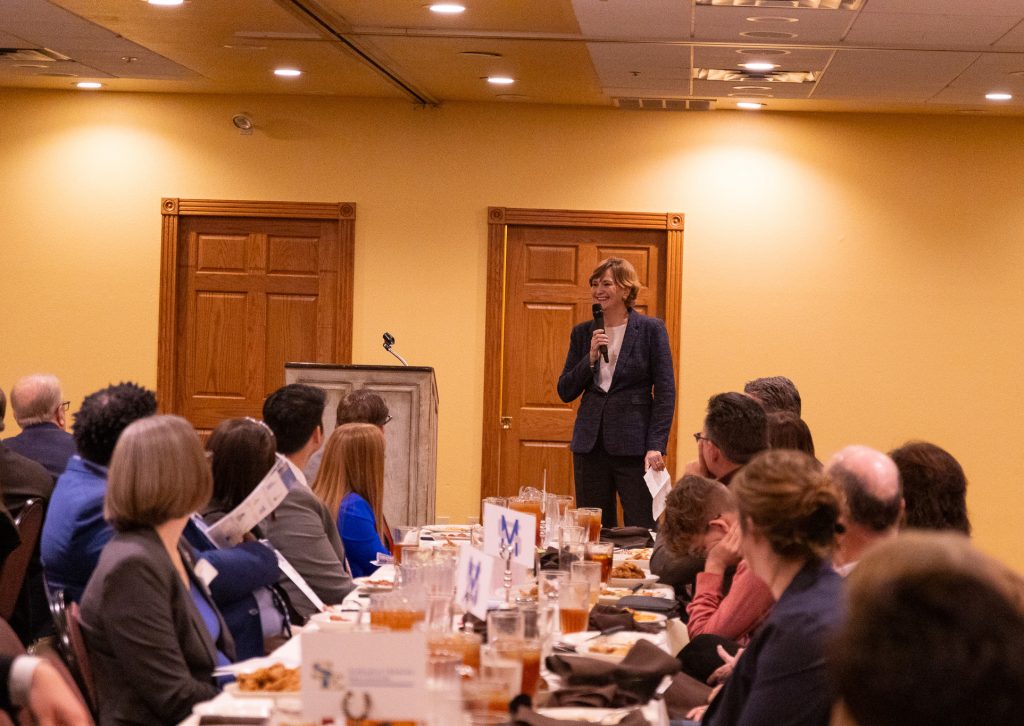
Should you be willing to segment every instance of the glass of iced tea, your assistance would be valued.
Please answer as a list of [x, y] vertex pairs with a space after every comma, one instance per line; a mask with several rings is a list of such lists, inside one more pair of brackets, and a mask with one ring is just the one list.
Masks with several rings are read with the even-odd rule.
[[420, 527], [411, 525], [397, 525], [392, 528], [392, 532], [395, 550], [394, 555], [395, 564], [401, 564], [403, 549], [407, 547], [418, 547], [420, 539]]
[[423, 592], [398, 589], [392, 592], [371, 594], [369, 607], [371, 625], [384, 627], [396, 631], [411, 631], [415, 623], [422, 622], [426, 616]]
[[584, 580], [571, 580], [562, 584], [559, 590], [559, 618], [562, 634], [585, 631], [587, 628], [590, 605], [590, 583]]
[[573, 509], [577, 525], [585, 528], [588, 531], [587, 542], [598, 542], [600, 539], [600, 535], [602, 523], [602, 508], [588, 507]]
[[484, 505], [489, 504], [501, 507], [508, 507], [508, 497], [487, 497], [482, 499], [481, 504], [481, 510], [480, 521], [482, 524], [485, 520], [484, 515]]
[[595, 543], [588, 543], [585, 548], [585, 560], [596, 562], [601, 565], [601, 574], [600, 581], [607, 584], [612, 567], [614, 552], [614, 544], [610, 542], [597, 542]]
[[539, 499], [520, 497], [509, 498], [508, 506], [511, 510], [532, 514], [535, 519], [535, 546], [539, 547], [541, 543], [541, 500]]
[[482, 642], [482, 637], [479, 633], [458, 631], [450, 633], [433, 633], [428, 635], [428, 652], [433, 653], [452, 652], [460, 654], [463, 665], [468, 666], [478, 673], [480, 666], [480, 650]]
[[518, 661], [521, 666], [521, 679], [518, 692], [527, 694], [531, 696], [535, 696], [540, 680], [541, 643], [538, 639], [502, 640], [486, 647], [490, 650], [487, 652], [500, 660], [511, 660]]

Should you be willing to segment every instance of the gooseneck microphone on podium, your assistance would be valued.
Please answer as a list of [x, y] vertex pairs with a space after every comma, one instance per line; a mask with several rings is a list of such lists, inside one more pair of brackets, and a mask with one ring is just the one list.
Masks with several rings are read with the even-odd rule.
[[408, 366], [408, 363], [402, 356], [392, 349], [395, 342], [395, 338], [390, 333], [385, 331], [383, 334], [383, 348], [389, 353], [399, 360], [404, 366]]
[[[595, 324], [595, 329], [603, 329], [605, 328], [603, 311], [599, 303], [594, 303], [592, 307], [593, 316]], [[599, 348], [599, 352], [605, 363], [609, 362], [608, 350], [607, 345], [601, 345]]]

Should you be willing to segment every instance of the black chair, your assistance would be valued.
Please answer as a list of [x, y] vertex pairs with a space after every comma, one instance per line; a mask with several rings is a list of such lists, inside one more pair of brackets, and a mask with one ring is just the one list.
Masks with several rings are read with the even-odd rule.
[[0, 617], [7, 622], [11, 619], [18, 601], [33, 554], [36, 550], [40, 535], [45, 511], [46, 501], [40, 497], [26, 500], [15, 521], [21, 541], [17, 548], [10, 553], [0, 569]]
[[84, 701], [95, 718], [98, 713], [96, 692], [91, 667], [79, 624], [77, 603], [72, 602], [68, 604], [63, 590], [51, 591], [47, 586], [46, 591], [51, 616], [54, 622], [57, 649], [79, 690], [84, 696]]

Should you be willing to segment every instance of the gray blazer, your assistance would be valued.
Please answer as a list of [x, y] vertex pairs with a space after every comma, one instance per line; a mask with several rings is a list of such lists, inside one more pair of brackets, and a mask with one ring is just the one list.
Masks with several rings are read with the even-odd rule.
[[[211, 676], [216, 664], [216, 648], [197, 609], [154, 529], [146, 529], [118, 532], [105, 547], [81, 599], [81, 626], [95, 677], [100, 713], [99, 726], [131, 724], [176, 724], [190, 714], [193, 704], [216, 697], [218, 690]], [[228, 658], [234, 658], [234, 648], [229, 631], [214, 606], [222, 633], [216, 645]], [[182, 544], [185, 566], [191, 570], [191, 556]], [[212, 608], [212, 597], [203, 589]]]
[[[355, 587], [347, 567], [344, 549], [335, 520], [326, 507], [306, 485], [299, 485], [292, 489], [269, 517], [263, 521], [262, 527], [267, 538], [302, 576], [314, 592], [327, 604], [338, 604]], [[286, 591], [295, 610], [306, 619], [318, 610], [287, 576], [282, 575], [280, 583]]]
[[575, 453], [587, 453], [593, 449], [600, 431], [604, 450], [613, 455], [643, 455], [648, 451], [665, 451], [675, 409], [675, 387], [672, 357], [665, 325], [661, 320], [630, 311], [626, 329], [611, 384], [607, 393], [598, 387], [589, 360], [590, 343], [594, 324], [592, 320], [578, 324], [572, 330], [566, 362], [557, 386], [558, 394], [563, 401], [570, 402], [583, 394], [576, 419], [570, 449]]

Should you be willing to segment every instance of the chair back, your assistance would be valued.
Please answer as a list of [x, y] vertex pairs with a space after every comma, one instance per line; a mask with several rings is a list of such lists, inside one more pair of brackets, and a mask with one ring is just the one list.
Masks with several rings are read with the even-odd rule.
[[79, 621], [79, 611], [77, 603], [68, 604], [63, 590], [51, 591], [48, 586], [46, 589], [49, 606], [55, 629], [57, 648], [78, 687], [79, 692], [84, 695], [87, 706], [94, 716], [98, 713], [96, 691], [90, 663]]
[[46, 501], [41, 498], [33, 498], [26, 501], [15, 520], [21, 542], [17, 548], [10, 553], [0, 569], [0, 619], [9, 620], [15, 610], [30, 562], [38, 544], [44, 516]]
[[0, 655], [12, 657], [25, 654], [25, 648], [14, 631], [5, 620], [0, 620]]

